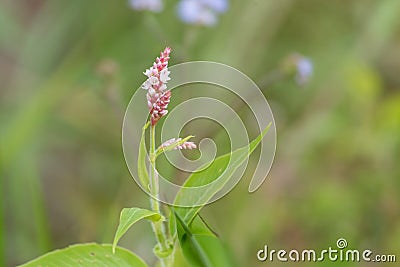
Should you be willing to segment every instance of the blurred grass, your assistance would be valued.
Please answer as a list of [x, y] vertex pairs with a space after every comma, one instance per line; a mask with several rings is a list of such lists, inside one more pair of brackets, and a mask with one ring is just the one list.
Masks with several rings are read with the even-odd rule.
[[[285, 57], [293, 52], [301, 53], [313, 59], [315, 72], [312, 83], [300, 89], [290, 77], [262, 88], [273, 109], [278, 129], [278, 147], [275, 162], [269, 178], [260, 190], [254, 194], [248, 195], [246, 178], [225, 198], [206, 208], [205, 215], [235, 253], [243, 266], [263, 266], [256, 259], [255, 253], [266, 244], [276, 248], [324, 248], [334, 245], [338, 237], [345, 237], [353, 248], [368, 248], [381, 253], [394, 253], [400, 249], [400, 216], [399, 212], [400, 176], [400, 82], [397, 73], [400, 68], [400, 2], [396, 0], [372, 1], [353, 0], [344, 2], [298, 1], [231, 1], [231, 7], [215, 28], [184, 25], [176, 18], [174, 4], [178, 1], [168, 1], [162, 14], [139, 13], [130, 10], [125, 1], [2, 0], [0, 4], [0, 167], [2, 192], [0, 266], [12, 266], [37, 256], [45, 251], [81, 241], [110, 242], [116, 225], [120, 208], [127, 206], [147, 206], [146, 197], [132, 181], [125, 165], [120, 146], [122, 113], [134, 91], [143, 81], [142, 72], [165, 45], [174, 47], [173, 64], [188, 60], [212, 60], [232, 65], [258, 81], [278, 68]], [[140, 227], [132, 232], [135, 242], [128, 238], [122, 241], [125, 246], [137, 250], [145, 258], [152, 260], [150, 229]], [[110, 73], [98, 73], [99, 64], [107, 59], [118, 67]], [[188, 125], [187, 133], [195, 128], [197, 136], [207, 136], [207, 131]], [[176, 94], [173, 100], [177, 103], [189, 96]], [[173, 176], [175, 170], [167, 169], [166, 176]], [[240, 115], [246, 118], [247, 110], [241, 110]]]

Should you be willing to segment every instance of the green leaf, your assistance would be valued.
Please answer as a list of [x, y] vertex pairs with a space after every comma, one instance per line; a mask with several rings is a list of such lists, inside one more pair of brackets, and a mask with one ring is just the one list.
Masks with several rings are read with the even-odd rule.
[[[224, 155], [217, 158], [205, 169], [199, 172], [195, 172], [191, 175], [190, 175], [177, 195], [174, 203], [175, 211], [184, 222], [187, 223], [191, 222], [202, 207], [208, 201], [219, 191], [223, 188], [238, 168], [251, 154], [259, 144], [270, 128], [271, 122], [250, 144], [246, 146]], [[188, 202], [192, 204], [192, 207], [179, 207]], [[192, 187], [198, 187], [194, 191]]]
[[166, 219], [160, 214], [156, 212], [144, 209], [138, 208], [124, 208], [121, 212], [120, 217], [120, 221], [114, 238], [113, 247], [113, 252], [119, 240], [128, 230], [132, 225], [142, 219], [152, 220], [153, 222], [162, 221]]
[[89, 243], [87, 244], [81, 244], [73, 245], [63, 249], [50, 252], [40, 257], [20, 266], [21, 267], [75, 267], [77, 266], [82, 267], [105, 266], [132, 267], [130, 266], [141, 267], [148, 267], [145, 262], [136, 255], [129, 251], [120, 247], [116, 247], [116, 252], [112, 254], [112, 244], [101, 244]]
[[146, 191], [149, 187], [149, 177], [146, 165], [146, 161], [147, 153], [145, 141], [145, 132], [149, 125], [149, 122], [143, 127], [142, 132], [141, 139], [139, 147], [138, 160], [138, 175], [142, 185]]
[[180, 243], [185, 258], [190, 264], [190, 266], [203, 267], [230, 267], [235, 266], [231, 255], [227, 251], [224, 245], [199, 216], [197, 215], [192, 222], [188, 226], [176, 213], [178, 239]]

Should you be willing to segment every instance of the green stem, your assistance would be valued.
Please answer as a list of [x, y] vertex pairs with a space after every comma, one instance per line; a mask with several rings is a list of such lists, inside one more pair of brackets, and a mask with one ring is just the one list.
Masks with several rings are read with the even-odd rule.
[[[149, 174], [150, 182], [151, 197], [150, 200], [152, 210], [160, 214], [161, 214], [160, 205], [158, 200], [159, 194], [159, 189], [158, 174], [156, 170], [156, 165], [155, 142], [155, 126], [151, 126], [150, 129], [150, 176]], [[170, 249], [168, 243], [168, 238], [166, 234], [164, 224], [161, 220], [160, 222], [153, 222], [152, 225], [154, 233], [155, 233], [159, 248], [162, 252], [166, 252]], [[165, 267], [170, 266], [168, 257], [164, 258], [165, 257], [159, 257], [161, 266]]]

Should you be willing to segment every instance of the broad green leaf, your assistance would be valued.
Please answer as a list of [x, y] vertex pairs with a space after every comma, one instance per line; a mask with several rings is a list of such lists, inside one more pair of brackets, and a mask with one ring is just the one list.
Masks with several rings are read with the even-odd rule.
[[[238, 168], [251, 154], [259, 144], [268, 131], [271, 124], [269, 124], [250, 144], [246, 146], [224, 155], [217, 158], [205, 169], [199, 172], [195, 172], [191, 175], [188, 178], [178, 193], [175, 200], [174, 205], [178, 207], [175, 207], [175, 211], [185, 223], [190, 223], [205, 203], [209, 200], [219, 191], [223, 188]], [[192, 207], [185, 208], [180, 206], [181, 203], [188, 203], [189, 199], [189, 203], [193, 203]], [[192, 187], [198, 187], [194, 191]]]
[[165, 218], [160, 214], [156, 212], [144, 209], [138, 208], [124, 208], [121, 212], [120, 217], [120, 221], [114, 238], [113, 247], [113, 252], [119, 240], [128, 230], [131, 226], [140, 220], [145, 219], [150, 220], [154, 222], [165, 220]]
[[139, 147], [138, 160], [138, 173], [139, 179], [141, 183], [145, 190], [147, 190], [149, 185], [149, 176], [147, 171], [146, 162], [147, 152], [145, 142], [145, 132], [148, 126], [149, 126], [149, 121], [143, 128]]
[[210, 229], [201, 218], [197, 215], [192, 222], [188, 225], [179, 218], [179, 215], [176, 215], [178, 239], [180, 243], [185, 258], [190, 264], [190, 266], [203, 267], [230, 267], [235, 266], [231, 255], [227, 251], [222, 242], [218, 238]]
[[87, 244], [81, 244], [73, 245], [63, 249], [50, 252], [25, 264], [18, 266], [21, 267], [75, 267], [77, 266], [82, 267], [105, 266], [132, 267], [130, 266], [141, 267], [148, 267], [143, 260], [136, 255], [129, 251], [120, 247], [117, 247], [115, 253], [112, 253], [112, 244], [101, 244], [89, 243]]

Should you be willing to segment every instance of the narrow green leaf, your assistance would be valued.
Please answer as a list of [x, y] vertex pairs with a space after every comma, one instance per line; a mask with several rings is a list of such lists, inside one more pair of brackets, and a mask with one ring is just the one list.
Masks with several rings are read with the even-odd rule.
[[114, 238], [113, 247], [113, 252], [120, 238], [128, 231], [131, 226], [140, 220], [145, 219], [155, 222], [166, 219], [160, 214], [156, 212], [144, 209], [138, 208], [124, 208], [121, 212], [120, 217], [120, 221]]
[[21, 267], [75, 267], [77, 266], [82, 267], [105, 266], [132, 267], [130, 266], [141, 267], [149, 267], [141, 258], [129, 251], [120, 247], [117, 247], [115, 253], [112, 253], [112, 244], [101, 244], [89, 243], [87, 244], [81, 244], [73, 245], [63, 249], [50, 252], [25, 264], [18, 266]]
[[138, 175], [144, 189], [147, 190], [149, 185], [149, 177], [146, 165], [146, 161], [147, 153], [145, 141], [145, 132], [149, 125], [149, 122], [143, 127], [142, 132], [141, 139], [139, 147], [138, 160]]
[[185, 259], [189, 262], [191, 266], [202, 267], [230, 267], [235, 266], [231, 254], [230, 256], [223, 244], [209, 228], [201, 218], [197, 215], [192, 222], [188, 225], [176, 214], [177, 227], [178, 231], [178, 237]]
[[[174, 203], [175, 207], [175, 211], [184, 222], [187, 223], [191, 222], [202, 207], [208, 201], [219, 191], [223, 188], [238, 168], [251, 154], [259, 144], [270, 128], [271, 123], [248, 145], [238, 149], [230, 153], [221, 156], [217, 158], [205, 169], [199, 172], [195, 172], [191, 175], [190, 175], [177, 195]], [[183, 203], [188, 203], [192, 203], [192, 207], [184, 208], [186, 207], [178, 207]], [[198, 187], [194, 191], [192, 187]]]

